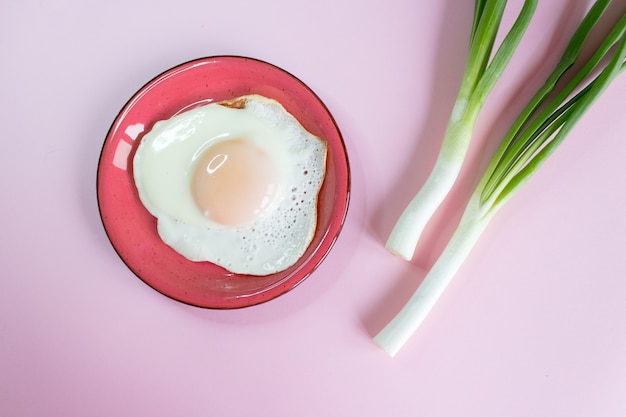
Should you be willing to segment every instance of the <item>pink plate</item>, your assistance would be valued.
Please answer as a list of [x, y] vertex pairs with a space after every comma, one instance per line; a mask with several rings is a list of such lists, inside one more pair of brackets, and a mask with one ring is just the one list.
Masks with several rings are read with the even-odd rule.
[[[109, 130], [101, 154], [98, 168], [97, 191], [100, 214], [106, 232], [114, 248], [131, 271], [155, 290], [176, 300], [199, 307], [222, 309], [246, 307], [268, 301], [292, 289], [310, 275], [323, 260], [333, 245], [342, 227], [347, 212], [350, 188], [350, 171], [344, 143], [340, 132], [331, 114], [318, 97], [303, 83], [292, 75], [273, 65], [254, 59], [231, 56], [217, 56], [187, 62], [169, 70], [156, 77], [137, 92], [122, 109]], [[154, 123], [201, 104], [228, 99], [252, 93], [276, 99], [312, 133], [328, 140], [328, 156], [326, 177], [320, 193], [318, 226], [312, 243], [297, 264], [285, 271], [267, 276], [253, 276], [233, 274], [211, 263], [189, 261], [164, 244], [157, 234], [156, 221], [147, 211], [139, 200], [132, 176], [132, 158], [143, 134], [151, 129]]]

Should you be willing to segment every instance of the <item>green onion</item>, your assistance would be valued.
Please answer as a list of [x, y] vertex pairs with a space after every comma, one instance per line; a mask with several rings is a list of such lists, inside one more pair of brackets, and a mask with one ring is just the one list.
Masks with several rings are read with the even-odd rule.
[[476, 0], [473, 25], [471, 32], [468, 57], [461, 85], [447, 125], [438, 158], [427, 180], [399, 218], [386, 243], [387, 249], [402, 258], [408, 260], [412, 258], [419, 239], [428, 221], [450, 191], [459, 174], [469, 146], [477, 119], [487, 97], [504, 71], [528, 26], [536, 8], [537, 0], [526, 0], [516, 20], [503, 40], [495, 55], [491, 56], [506, 4], [506, 0]]
[[[412, 297], [401, 311], [374, 339], [377, 344], [393, 357], [419, 326], [462, 264], [483, 231], [500, 207], [519, 190], [563, 141], [575, 125], [616, 77], [626, 68], [626, 14], [620, 19], [593, 54], [579, 70], [574, 71], [573, 66], [579, 59], [583, 43], [606, 9], [611, 0], [597, 0], [579, 26], [554, 71], [512, 124], [471, 196], [456, 230], [445, 248]], [[575, 72], [563, 88], [557, 88], [557, 82], [571, 72]]]

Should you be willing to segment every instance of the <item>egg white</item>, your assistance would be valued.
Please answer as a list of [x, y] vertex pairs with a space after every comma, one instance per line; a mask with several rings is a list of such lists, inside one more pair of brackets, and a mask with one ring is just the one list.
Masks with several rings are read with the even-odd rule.
[[[248, 95], [229, 101], [204, 105], [159, 122], [142, 138], [133, 161], [134, 180], [141, 201], [148, 211], [157, 218], [158, 234], [165, 243], [191, 261], [209, 261], [238, 274], [265, 275], [281, 271], [295, 264], [310, 244], [317, 226], [317, 199], [326, 171], [326, 142], [310, 133], [277, 101], [257, 95]], [[280, 178], [276, 196], [264, 213], [249, 223], [237, 226], [226, 226], [212, 221], [204, 215], [195, 203], [191, 191], [191, 179], [194, 169], [194, 163], [206, 149], [216, 143], [232, 139], [244, 139], [264, 150], [272, 159]]]

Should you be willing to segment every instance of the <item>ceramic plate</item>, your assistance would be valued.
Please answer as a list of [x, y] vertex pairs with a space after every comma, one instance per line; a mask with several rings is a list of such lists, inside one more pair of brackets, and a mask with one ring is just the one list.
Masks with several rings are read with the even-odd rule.
[[[268, 301], [289, 291], [310, 275], [323, 260], [333, 245], [343, 225], [349, 203], [350, 177], [349, 164], [342, 136], [331, 114], [315, 93], [297, 78], [276, 66], [255, 59], [232, 56], [219, 56], [199, 59], [179, 65], [157, 76], [137, 92], [122, 109], [110, 128], [104, 143], [98, 167], [97, 192], [100, 214], [106, 233], [119, 256], [134, 274], [157, 291], [178, 301], [200, 307], [222, 309], [246, 307]], [[255, 276], [234, 274], [209, 262], [191, 262], [174, 251], [159, 238], [156, 227], [156, 219], [150, 215], [139, 200], [132, 176], [132, 159], [143, 134], [149, 131], [155, 122], [199, 105], [255, 93], [278, 100], [309, 132], [328, 140], [327, 172], [319, 197], [317, 230], [310, 246], [302, 258], [288, 270], [267, 276]]]

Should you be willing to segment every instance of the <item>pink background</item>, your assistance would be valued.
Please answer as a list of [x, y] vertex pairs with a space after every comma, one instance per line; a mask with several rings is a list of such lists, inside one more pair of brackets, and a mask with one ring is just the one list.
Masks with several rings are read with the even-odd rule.
[[[541, 1], [529, 32], [482, 113], [463, 178], [434, 221], [413, 263], [403, 262], [384, 251], [383, 242], [399, 212], [424, 179], [431, 166], [459, 84], [473, 9], [473, 1], [363, 1], [323, 0], [300, 3], [283, 0], [214, 2], [196, 0], [164, 1], [113, 0], [108, 2], [23, 0], [0, 4], [0, 116], [3, 148], [0, 161], [0, 415], [10, 417], [45, 416], [509, 416], [626, 416], [626, 235], [624, 178], [626, 74], [615, 82], [547, 164], [496, 217], [431, 315], [398, 356], [392, 360], [370, 341], [413, 292], [454, 227], [463, 200], [505, 126], [549, 70], [590, 2], [568, 0]], [[172, 301], [147, 287], [124, 266], [107, 239], [98, 215], [95, 190], [98, 155], [110, 124], [130, 96], [154, 75], [189, 59], [218, 54], [245, 55], [271, 62], [298, 76], [324, 100], [342, 130], [352, 164], [352, 200], [345, 228], [329, 257], [313, 275], [293, 291], [269, 303], [236, 311], [203, 310]], [[504, 20], [508, 26], [522, 2], [512, 0]]]

